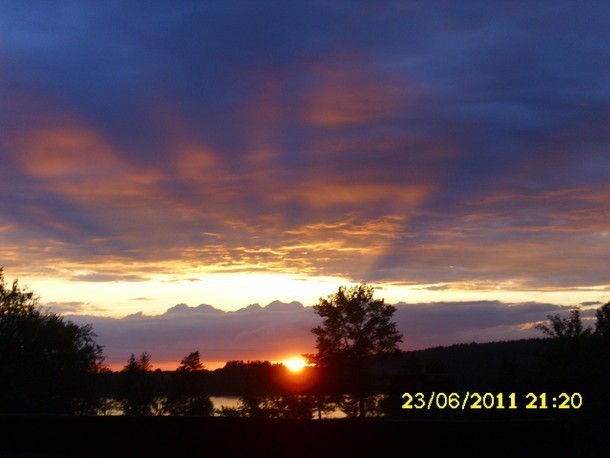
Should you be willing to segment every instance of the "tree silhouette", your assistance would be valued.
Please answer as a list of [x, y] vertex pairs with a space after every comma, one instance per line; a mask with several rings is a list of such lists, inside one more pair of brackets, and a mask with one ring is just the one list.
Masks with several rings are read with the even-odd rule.
[[610, 341], [610, 301], [602, 306], [596, 311], [596, 315], [595, 334], [604, 338], [607, 342]]
[[312, 395], [290, 394], [279, 394], [253, 395], [240, 396], [237, 407], [227, 407], [223, 406], [218, 412], [220, 416], [229, 417], [263, 418], [284, 419], [312, 419], [316, 408], [316, 400]]
[[204, 367], [200, 360], [200, 355], [198, 350], [190, 353], [182, 359], [180, 365], [177, 369], [178, 372], [182, 372], [189, 373], [204, 370]]
[[121, 373], [119, 393], [120, 400], [125, 415], [152, 415], [155, 411], [155, 396], [156, 392], [155, 381], [152, 371], [151, 356], [147, 352], [143, 352], [137, 360], [132, 353]]
[[212, 414], [214, 410], [213, 404], [208, 396], [205, 392], [205, 376], [204, 367], [200, 360], [199, 351], [195, 351], [183, 358], [178, 368], [173, 374], [169, 385], [166, 406], [166, 411], [174, 415], [195, 415], [208, 416]]
[[[548, 315], [549, 325], [540, 324], [535, 327], [553, 339], [548, 339], [548, 345], [539, 364], [535, 380], [538, 385], [535, 389], [553, 390], [560, 392], [580, 392], [590, 400], [595, 399], [599, 391], [598, 382], [607, 365], [603, 360], [598, 343], [590, 327], [584, 327], [580, 317], [580, 309], [576, 307], [570, 311], [570, 316], [562, 319], [560, 315]], [[605, 385], [605, 397], [607, 397], [607, 385]]]
[[79, 326], [54, 313], [41, 310], [38, 304], [39, 298], [33, 292], [19, 286], [18, 280], [14, 280], [11, 286], [7, 284], [0, 267], [0, 413], [95, 413], [97, 396], [95, 389], [96, 374], [104, 370], [102, 347], [95, 343], [93, 330], [90, 325]]
[[596, 310], [595, 336], [598, 344], [596, 353], [597, 355], [596, 367], [598, 368], [597, 376], [593, 380], [597, 381], [594, 388], [596, 397], [593, 401], [599, 415], [610, 419], [610, 398], [608, 394], [610, 375], [610, 302], [608, 302]]
[[328, 374], [333, 374], [330, 378], [340, 382], [340, 389], [347, 390], [357, 399], [359, 417], [364, 417], [366, 413], [367, 398], [371, 389], [371, 378], [367, 365], [373, 357], [398, 351], [398, 343], [402, 341], [402, 337], [391, 319], [396, 309], [392, 306], [384, 303], [384, 299], [373, 299], [374, 287], [361, 284], [348, 288], [343, 286], [326, 299], [320, 298], [319, 303], [313, 306], [316, 313], [324, 319], [322, 325], [311, 329], [316, 336], [317, 355], [304, 355]]
[[133, 372], [144, 371], [142, 372], [152, 371], [151, 356], [148, 352], [143, 352], [137, 360], [132, 352], [130, 356], [126, 365], [123, 370], [125, 372]]
[[590, 328], [584, 328], [580, 316], [580, 309], [577, 306], [570, 311], [570, 317], [566, 318], [561, 318], [560, 314], [551, 315], [547, 315], [547, 319], [549, 320], [549, 326], [542, 324], [535, 325], [535, 327], [551, 337], [559, 339], [585, 337], [591, 335], [592, 331]]

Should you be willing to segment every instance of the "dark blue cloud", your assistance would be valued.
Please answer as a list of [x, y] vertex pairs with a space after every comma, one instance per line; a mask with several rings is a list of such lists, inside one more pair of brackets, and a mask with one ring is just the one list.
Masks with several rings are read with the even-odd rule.
[[[0, 4], [0, 107], [1, 219], [22, 229], [20, 243], [28, 244], [28, 233], [69, 243], [67, 258], [81, 258], [92, 252], [169, 260], [195, 248], [209, 254], [212, 264], [227, 254], [277, 266], [292, 252], [308, 257], [301, 245], [324, 242], [324, 256], [302, 260], [317, 271], [379, 280], [458, 281], [518, 278], [521, 263], [536, 265], [525, 270], [531, 284], [564, 285], [604, 282], [584, 261], [590, 251], [603, 254], [607, 189], [610, 104], [609, 5], [604, 2], [383, 2], [370, 3], [228, 1], [224, 2], [6, 2]], [[373, 221], [401, 217], [389, 243], [387, 234], [373, 231], [366, 240], [350, 227], [377, 227]], [[571, 267], [539, 264], [558, 246], [569, 252], [573, 262]], [[317, 240], [322, 222], [347, 230]], [[116, 174], [85, 167], [89, 162], [116, 169]], [[377, 260], [358, 263], [370, 247]], [[524, 253], [497, 259], [500, 251]], [[81, 138], [76, 146], [69, 144], [70, 134]]]

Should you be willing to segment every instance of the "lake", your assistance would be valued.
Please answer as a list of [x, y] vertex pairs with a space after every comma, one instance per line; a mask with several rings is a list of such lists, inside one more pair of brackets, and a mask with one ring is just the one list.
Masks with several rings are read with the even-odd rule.
[[[211, 400], [215, 409], [221, 409], [222, 407], [235, 408], [239, 407], [239, 396], [210, 396], [210, 400]], [[118, 402], [114, 402], [108, 398], [108, 404], [107, 408], [98, 412], [98, 415], [114, 416], [123, 415], [123, 410]], [[342, 410], [336, 409], [329, 413], [324, 413], [322, 418], [344, 418], [347, 416]]]

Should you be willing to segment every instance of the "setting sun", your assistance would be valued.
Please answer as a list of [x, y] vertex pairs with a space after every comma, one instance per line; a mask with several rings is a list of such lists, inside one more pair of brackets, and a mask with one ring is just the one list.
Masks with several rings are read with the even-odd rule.
[[301, 371], [304, 367], [308, 365], [306, 361], [303, 358], [299, 357], [294, 357], [289, 359], [282, 362], [283, 365], [289, 370], [293, 372], [297, 372]]

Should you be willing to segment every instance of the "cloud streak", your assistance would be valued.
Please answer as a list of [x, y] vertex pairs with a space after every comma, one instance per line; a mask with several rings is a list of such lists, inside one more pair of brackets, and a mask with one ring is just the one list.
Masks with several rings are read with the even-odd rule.
[[608, 47], [610, 7], [599, 1], [582, 5], [567, 1], [499, 5], [493, 8], [484, 2], [450, 5], [384, 2], [373, 5], [290, 4], [235, 2], [215, 4], [155, 2], [143, 9], [127, 4], [81, 6], [60, 1], [52, 15], [46, 2], [6, 2], [0, 8], [0, 101], [0, 264], [15, 274], [100, 282], [135, 281], [157, 274], [193, 278], [192, 272], [269, 272], [339, 276], [356, 281], [418, 285], [435, 289], [550, 291], [608, 287], [610, 201], [607, 120], [610, 116]]

